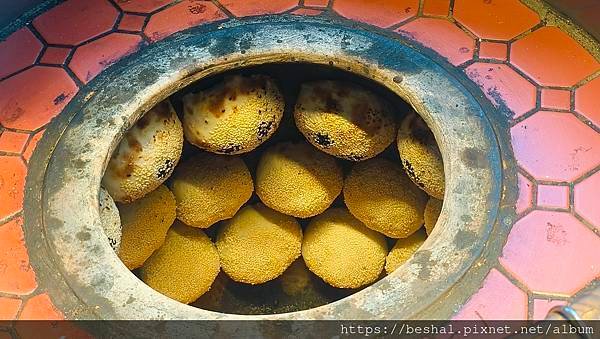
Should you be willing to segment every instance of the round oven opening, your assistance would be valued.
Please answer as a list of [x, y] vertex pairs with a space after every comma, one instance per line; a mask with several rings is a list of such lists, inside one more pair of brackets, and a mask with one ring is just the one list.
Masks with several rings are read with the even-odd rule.
[[304, 63], [275, 63], [234, 69], [202, 78], [177, 91], [142, 115], [124, 135], [112, 155], [103, 178], [100, 207], [108, 240], [124, 264], [141, 280], [157, 291], [177, 301], [206, 310], [235, 314], [268, 314], [294, 312], [321, 306], [345, 298], [385, 278], [414, 254], [432, 231], [442, 206], [444, 178], [442, 157], [432, 132], [407, 102], [384, 86], [368, 78], [327, 65]]
[[[103, 319], [407, 319], [430, 315], [444, 302], [442, 318], [447, 317], [453, 305], [444, 301], [463, 302], [461, 294], [452, 293], [452, 289], [482, 257], [499, 209], [502, 168], [498, 143], [485, 111], [494, 109], [478, 98], [482, 93], [468, 85], [463, 75], [443, 67], [424, 53], [394, 38], [314, 19], [287, 18], [278, 20], [235, 21], [191, 30], [155, 44], [120, 62], [104, 72], [82, 90], [45, 134], [54, 137], [37, 157], [44, 165], [30, 174], [40, 179], [33, 183], [41, 186], [40, 211], [30, 211], [26, 227], [41, 231], [49, 263], [58, 267], [57, 273], [42, 277], [57, 286], [68, 286], [71, 293], [56, 301], [64, 309], [72, 309], [74, 318], [80, 314]], [[177, 111], [177, 102], [189, 85], [211, 87], [227, 72], [273, 72], [272, 77], [278, 78], [277, 70], [287, 74], [293, 68], [304, 78], [350, 80], [386, 99], [396, 108], [415, 109], [431, 130], [443, 156], [445, 186], [444, 203], [435, 230], [410, 258], [390, 275], [355, 293], [331, 296], [320, 306], [314, 304], [300, 307], [256, 312], [238, 310], [216, 312], [180, 303], [154, 290], [134, 276], [113, 251], [104, 233], [98, 193], [113, 153], [129, 130], [133, 128], [143, 115], [170, 96]]]

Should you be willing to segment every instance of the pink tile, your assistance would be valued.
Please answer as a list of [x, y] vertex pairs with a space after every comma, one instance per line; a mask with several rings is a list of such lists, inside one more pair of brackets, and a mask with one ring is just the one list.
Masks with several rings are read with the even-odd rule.
[[516, 212], [519, 214], [532, 207], [533, 188], [533, 184], [524, 176], [519, 173], [518, 176], [518, 188], [519, 192], [518, 199], [516, 205]]
[[371, 0], [367, 1], [361, 0], [336, 0], [333, 4], [333, 10], [342, 16], [352, 20], [363, 22], [372, 25], [380, 27], [388, 27], [406, 20], [415, 16], [418, 14], [419, 0]]
[[453, 320], [519, 320], [527, 318], [527, 313], [528, 301], [526, 293], [513, 284], [512, 282], [496, 269], [492, 269], [485, 279], [481, 288], [476, 292], [453, 318]]
[[306, 6], [323, 7], [327, 7], [329, 0], [304, 0], [304, 5]]
[[146, 17], [146, 16], [137, 15], [129, 14], [124, 14], [119, 24], [118, 29], [125, 31], [140, 32], [142, 30]]
[[450, 4], [450, 0], [424, 0], [423, 7], [423, 14], [433, 16], [448, 16], [449, 12]]
[[427, 18], [420, 18], [400, 27], [396, 31], [409, 38], [415, 40], [432, 49], [444, 57], [451, 63], [455, 65], [461, 64], [473, 58], [475, 46], [475, 41], [456, 25], [445, 19]]
[[507, 65], [486, 63], [476, 63], [466, 68], [466, 74], [483, 89], [484, 95], [497, 107], [504, 106], [514, 113], [514, 119], [523, 115], [523, 114], [532, 110], [536, 107], [536, 90], [535, 86], [522, 77]]
[[138, 50], [143, 42], [141, 36], [137, 35], [122, 33], [113, 33], [87, 44], [77, 48], [69, 64], [70, 68], [84, 84], [89, 82], [103, 70], [116, 62], [120, 59]]
[[514, 224], [500, 259], [501, 264], [517, 278], [535, 292], [546, 293], [558, 293], [570, 296], [578, 291], [592, 280], [600, 275], [600, 265], [597, 260], [600, 256], [600, 238], [577, 220], [574, 216], [566, 212], [533, 211]]
[[62, 110], [78, 91], [76, 84], [63, 69], [52, 67], [36, 66], [25, 71], [0, 83], [0, 123], [5, 127], [33, 131], [45, 125]]
[[0, 151], [11, 153], [21, 153], [27, 142], [29, 138], [29, 134], [25, 133], [16, 132], [8, 131], [4, 131], [0, 136]]
[[600, 208], [599, 204], [600, 200], [600, 170], [576, 185], [574, 188], [574, 199], [575, 211], [586, 220], [596, 227], [600, 232]]
[[324, 12], [321, 10], [314, 9], [308, 8], [299, 8], [290, 13], [294, 15], [314, 16], [322, 14]]
[[511, 63], [520, 69], [539, 84], [545, 86], [570, 87], [592, 74], [600, 69], [600, 63], [579, 43], [559, 28], [554, 26], [545, 26], [512, 43], [511, 48]]
[[5, 77], [22, 69], [33, 64], [37, 58], [43, 46], [41, 42], [37, 39], [29, 29], [25, 27], [13, 33], [4, 41], [0, 43], [0, 78]]
[[569, 110], [571, 105], [571, 91], [567, 90], [549, 89], [543, 88], [541, 92], [541, 106], [544, 108], [549, 108], [565, 110]]
[[144, 33], [153, 41], [158, 41], [174, 33], [191, 27], [228, 18], [220, 9], [210, 2], [204, 2], [200, 4], [196, 3], [192, 0], [185, 0], [177, 4], [161, 11], [153, 15], [145, 28]]
[[600, 77], [598, 77], [584, 85], [576, 90], [575, 97], [575, 108], [577, 112], [582, 114], [599, 128], [600, 128], [600, 105], [598, 105], [598, 93], [600, 93]]
[[23, 302], [19, 299], [3, 297], [0, 297], [0, 321], [5, 320], [14, 320], [22, 303]]
[[42, 137], [45, 130], [40, 130], [32, 137], [23, 153], [23, 157], [28, 163], [34, 151], [37, 146], [37, 144]]
[[106, 0], [67, 0], [52, 8], [36, 18], [33, 22], [34, 26], [40, 33], [48, 43], [53, 44], [77, 45], [111, 29], [115, 23], [118, 15], [117, 9]]
[[30, 266], [28, 252], [25, 244], [21, 218], [17, 218], [0, 227], [0, 292], [19, 295], [25, 295], [29, 294], [35, 290], [37, 285], [33, 268]]
[[3, 220], [17, 213], [22, 209], [23, 205], [25, 179], [27, 172], [27, 168], [19, 156], [0, 156], [0, 220]]
[[511, 130], [513, 148], [518, 164], [538, 180], [569, 182], [576, 179], [600, 164], [600, 135], [580, 121], [573, 114], [541, 111], [516, 125]]
[[267, 1], [261, 0], [246, 0], [242, 1], [236, 0], [220, 0], [220, 3], [236, 16], [241, 17], [274, 14], [280, 13], [293, 8], [297, 6], [299, 2], [298, 0], [271, 0]]
[[175, 0], [115, 0], [118, 6], [125, 11], [133, 12], [148, 13], [152, 12], [173, 2]]
[[465, 26], [472, 32], [481, 38], [497, 40], [509, 40], [533, 27], [540, 21], [538, 14], [529, 8], [519, 0], [454, 0], [454, 18]]
[[541, 185], [541, 184], [537, 186], [537, 205], [543, 207], [569, 209], [569, 186], [547, 185]]
[[566, 305], [568, 303], [563, 300], [541, 299], [534, 299], [533, 304], [533, 320], [541, 320], [545, 319], [548, 313], [553, 307], [558, 306]]
[[49, 295], [45, 293], [44, 294], [38, 295], [28, 300], [24, 306], [20, 316], [18, 320], [63, 320], [64, 318], [63, 314], [56, 308], [50, 299]]
[[505, 61], [507, 59], [508, 47], [507, 43], [498, 43], [494, 42], [482, 41], [480, 44], [479, 58], [484, 59], [492, 59], [501, 61]]
[[40, 62], [45, 64], [64, 65], [71, 51], [71, 48], [52, 47], [48, 47], [45, 51], [40, 61]]

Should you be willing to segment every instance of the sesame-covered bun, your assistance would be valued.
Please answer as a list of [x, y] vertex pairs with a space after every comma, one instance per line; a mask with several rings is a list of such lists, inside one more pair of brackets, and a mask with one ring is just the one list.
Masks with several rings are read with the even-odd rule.
[[185, 137], [192, 144], [200, 148], [214, 153], [225, 154], [239, 154], [248, 152], [253, 150], [272, 135], [278, 127], [283, 115], [285, 103], [282, 95], [274, 80], [264, 75], [235, 75], [224, 78], [224, 81], [207, 90], [197, 93], [189, 94], [184, 97], [184, 114], [183, 121]]
[[357, 288], [374, 282], [379, 276], [384, 266], [387, 250], [387, 245], [383, 235], [368, 228], [345, 209], [341, 208], [332, 208], [312, 219], [305, 232], [302, 247], [302, 255], [308, 268], [327, 283], [337, 288]]
[[183, 134], [182, 125], [169, 101], [163, 101], [146, 113], [125, 135], [113, 154], [105, 172], [102, 183], [114, 200], [118, 202], [132, 202], [155, 190], [159, 186], [169, 177], [178, 162], [181, 155], [183, 144]]
[[368, 227], [392, 238], [406, 238], [419, 229], [423, 224], [423, 215], [427, 198], [426, 194], [415, 186], [406, 175], [400, 165], [383, 158], [377, 158], [362, 162], [354, 165], [344, 184], [344, 200], [350, 212]]
[[430, 197], [426, 205], [424, 213], [424, 223], [425, 229], [428, 235], [432, 232], [434, 228], [441, 213], [442, 208], [443, 204], [443, 201], [432, 197]]
[[162, 245], [165, 239], [167, 231], [175, 219], [175, 200], [171, 192], [163, 184], [154, 191], [132, 203], [126, 204], [119, 204], [118, 207], [122, 224], [122, 232], [121, 245], [118, 254], [123, 263], [131, 270], [142, 266], [147, 259]]
[[177, 218], [188, 226], [207, 228], [219, 221], [233, 217], [240, 207], [250, 199], [254, 188], [250, 172], [241, 158], [233, 156], [218, 155], [207, 153], [200, 153], [182, 162], [175, 172], [171, 181], [170, 186], [177, 202]]
[[396, 243], [392, 249], [387, 256], [386, 259], [385, 269], [387, 274], [391, 274], [395, 270], [402, 265], [411, 258], [414, 253], [418, 250], [427, 238], [425, 234], [421, 229], [407, 238], [403, 239], [398, 239]]
[[164, 244], [148, 259], [140, 270], [140, 279], [157, 291], [169, 297], [182, 303], [188, 304], [194, 301], [209, 290], [220, 270], [219, 257], [216, 247], [202, 230], [184, 225], [177, 221], [168, 231]]
[[355, 84], [335, 81], [316, 81], [303, 84], [301, 88], [295, 108], [294, 115], [297, 127], [311, 144], [325, 152], [340, 158], [355, 161], [365, 160], [373, 157], [382, 152], [394, 139], [396, 131], [396, 124], [389, 105], [383, 99]]
[[340, 193], [343, 185], [343, 176], [341, 168], [333, 157], [319, 151], [305, 142], [296, 143], [284, 142], [271, 147], [263, 154], [259, 162], [256, 174], [256, 192], [264, 204], [282, 213], [302, 218], [314, 216], [326, 210]]
[[405, 118], [402, 123], [398, 133], [397, 145], [404, 169], [414, 183], [430, 195], [438, 199], [443, 199], [444, 195], [445, 184], [444, 169], [442, 157], [434, 136], [425, 123], [415, 112]]
[[218, 234], [216, 244], [221, 260], [222, 269], [234, 281], [250, 284], [260, 284], [274, 279], [281, 275], [301, 254], [302, 232], [300, 225], [294, 218], [270, 209], [262, 204], [258, 204], [244, 207], [231, 219], [224, 223]]

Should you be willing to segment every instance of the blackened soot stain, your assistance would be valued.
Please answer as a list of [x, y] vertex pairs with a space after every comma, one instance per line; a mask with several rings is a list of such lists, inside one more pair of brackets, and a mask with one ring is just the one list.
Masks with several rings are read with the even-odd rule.
[[58, 105], [62, 103], [67, 97], [64, 93], [62, 93], [56, 97], [53, 101], [54, 105]]
[[258, 140], [262, 141], [269, 133], [272, 130], [273, 126], [273, 121], [261, 121], [258, 127], [257, 135], [258, 139]]
[[166, 179], [166, 177], [170, 174], [174, 167], [174, 161], [170, 159], [167, 159], [164, 164], [164, 165], [159, 168], [157, 172], [157, 178], [160, 180]]
[[404, 159], [403, 158], [402, 163], [409, 177], [411, 177], [416, 183], [416, 184], [422, 188], [424, 188], [424, 184], [423, 184], [415, 173], [413, 168], [409, 161], [408, 161]]
[[242, 146], [238, 144], [228, 144], [228, 145], [220, 149], [219, 152], [225, 154], [230, 154], [238, 151], [242, 149]]
[[326, 148], [330, 147], [333, 145], [333, 141], [331, 139], [327, 134], [322, 134], [324, 133], [317, 132], [314, 137], [314, 141], [319, 145]]

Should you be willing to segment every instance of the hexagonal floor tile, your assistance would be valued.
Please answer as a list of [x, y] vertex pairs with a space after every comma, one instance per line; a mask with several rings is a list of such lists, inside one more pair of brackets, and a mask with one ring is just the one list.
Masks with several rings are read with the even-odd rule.
[[456, 0], [454, 7], [454, 18], [461, 23], [478, 36], [483, 39], [504, 40], [509, 40], [535, 26], [540, 20], [538, 15], [518, 0]]
[[13, 153], [20, 154], [25, 146], [29, 138], [29, 133], [24, 133], [9, 131], [0, 132], [0, 151], [9, 153]]
[[37, 58], [43, 46], [41, 42], [37, 39], [29, 29], [25, 27], [13, 33], [5, 40], [0, 43], [0, 78], [5, 77], [33, 64]]
[[19, 299], [3, 297], [0, 297], [0, 321], [5, 320], [14, 320], [19, 310], [22, 303], [23, 302]]
[[511, 63], [528, 75], [538, 83], [545, 86], [555, 86], [570, 87], [600, 69], [600, 63], [579, 44], [559, 28], [547, 26], [539, 29], [512, 44], [511, 53]]
[[220, 3], [235, 16], [240, 17], [260, 15], [280, 13], [293, 8], [297, 6], [299, 2], [298, 0], [271, 0], [267, 1], [261, 0], [247, 0], [243, 1], [235, 0], [221, 0]]
[[304, 0], [304, 6], [325, 7], [327, 7], [329, 0]]
[[518, 164], [538, 180], [544, 180], [564, 182], [571, 182], [600, 164], [600, 135], [580, 121], [573, 114], [541, 111], [516, 125], [511, 130], [513, 148]]
[[600, 76], [584, 85], [576, 90], [575, 95], [575, 107], [576, 111], [584, 116], [597, 126], [600, 129], [600, 106], [598, 103], [598, 99], [600, 92]]
[[76, 84], [62, 68], [37, 66], [27, 70], [0, 83], [0, 108], [0, 124], [5, 127], [33, 131], [45, 125], [62, 110], [78, 91]]
[[507, 65], [487, 63], [474, 63], [465, 70], [470, 79], [477, 83], [482, 89], [487, 98], [497, 107], [503, 110], [508, 110], [504, 114], [511, 115], [516, 118], [532, 110], [536, 107], [536, 89], [534, 85], [521, 76]]
[[600, 232], [600, 204], [599, 206], [600, 198], [600, 170], [591, 176], [574, 186], [574, 199], [575, 211], [586, 220], [596, 227]]
[[60, 311], [56, 309], [52, 302], [47, 294], [42, 294], [34, 297], [28, 300], [23, 307], [23, 310], [20, 315], [19, 320], [61, 320], [65, 318]]
[[508, 49], [508, 44], [504, 43], [484, 41], [481, 41], [479, 51], [479, 59], [492, 59], [501, 61], [505, 61], [507, 59]]
[[448, 16], [450, 7], [450, 0], [424, 0], [423, 5], [423, 15], [440, 16]]
[[339, 14], [349, 19], [358, 21], [381, 27], [388, 27], [406, 20], [418, 14], [419, 0], [372, 0], [368, 1], [360, 0], [336, 0], [333, 5], [333, 9]]
[[117, 5], [123, 10], [129, 12], [148, 13], [152, 12], [173, 2], [175, 0], [146, 0], [142, 1], [120, 0], [116, 0]]
[[217, 6], [209, 2], [204, 2], [199, 4], [191, 0], [187, 0], [163, 10], [153, 15], [150, 19], [145, 29], [144, 33], [153, 41], [158, 41], [174, 33], [200, 24], [207, 23], [228, 18]]
[[600, 238], [584, 225], [579, 222], [574, 216], [566, 212], [533, 211], [518, 221], [513, 227], [507, 241], [500, 259], [501, 264], [517, 278], [535, 292], [564, 294], [569, 296], [574, 294], [592, 280], [600, 275], [600, 266], [597, 261], [600, 256]]
[[22, 219], [18, 218], [0, 226], [0, 292], [19, 295], [25, 295], [34, 291], [37, 287], [37, 283], [35, 279], [35, 274], [29, 263], [29, 258], [24, 241], [24, 234], [22, 228]]
[[111, 33], [111, 34], [77, 48], [69, 64], [69, 66], [75, 74], [82, 82], [87, 83], [100, 73], [103, 70], [119, 60], [123, 57], [137, 51], [143, 43], [141, 36], [137, 35], [122, 33]]
[[[526, 319], [528, 300], [526, 293], [513, 284], [512, 282], [496, 269], [492, 269], [484, 281], [481, 288], [471, 296], [469, 300], [453, 318], [453, 320], [511, 320]], [[501, 303], [497, 302], [502, 299]]]
[[27, 163], [30, 159], [37, 146], [37, 144], [42, 137], [45, 131], [46, 130], [40, 130], [32, 137], [28, 144], [23, 153], [23, 157]]
[[114, 25], [118, 16], [118, 10], [106, 0], [67, 0], [37, 17], [33, 22], [34, 26], [48, 43], [53, 44], [77, 45], [102, 33], [109, 31]]
[[396, 31], [409, 38], [415, 40], [428, 47], [445, 57], [451, 63], [455, 65], [461, 64], [473, 58], [475, 44], [474, 40], [470, 37], [462, 30], [454, 24], [444, 19], [424, 18], [420, 18], [400, 27]]
[[27, 170], [22, 160], [17, 156], [0, 156], [0, 202], [0, 221], [10, 216], [15, 214], [21, 210], [23, 205], [24, 187]]

